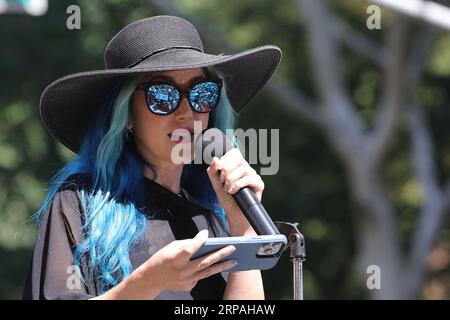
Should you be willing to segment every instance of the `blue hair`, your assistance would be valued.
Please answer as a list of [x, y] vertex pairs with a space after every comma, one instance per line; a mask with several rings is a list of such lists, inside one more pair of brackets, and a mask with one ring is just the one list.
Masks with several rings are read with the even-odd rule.
[[[120, 282], [133, 271], [129, 256], [130, 251], [142, 236], [147, 224], [147, 217], [143, 212], [145, 204], [144, 193], [144, 163], [133, 143], [127, 141], [124, 134], [131, 114], [130, 99], [141, 77], [136, 76], [122, 79], [111, 91], [92, 124], [87, 130], [76, 158], [68, 163], [53, 176], [49, 183], [48, 192], [37, 212], [33, 214], [32, 219], [39, 223], [51, 204], [56, 194], [75, 176], [81, 176], [80, 199], [83, 212], [81, 232], [85, 235], [84, 240], [74, 248], [74, 264], [81, 267], [81, 260], [87, 258], [92, 268], [98, 269], [100, 293], [103, 293]], [[201, 165], [189, 164], [183, 167], [181, 184], [198, 202], [211, 209], [220, 219], [225, 229], [229, 231], [228, 220], [218, 201], [207, 173]], [[224, 132], [228, 129], [234, 129], [236, 114], [229, 102], [224, 84], [218, 107], [210, 115], [208, 127], [215, 127]], [[213, 68], [205, 68], [206, 72], [220, 77], [222, 75]], [[147, 163], [155, 174], [154, 166]]]

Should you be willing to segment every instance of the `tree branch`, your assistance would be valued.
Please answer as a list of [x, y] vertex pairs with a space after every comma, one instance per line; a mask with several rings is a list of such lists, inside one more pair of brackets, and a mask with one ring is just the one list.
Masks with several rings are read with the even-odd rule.
[[323, 110], [322, 106], [317, 104], [299, 90], [291, 85], [282, 77], [278, 75], [274, 75], [267, 86], [268, 90], [272, 92], [277, 98], [285, 109], [292, 111], [298, 114], [308, 120], [313, 124], [320, 127], [324, 127], [324, 119], [322, 114]]
[[372, 40], [368, 37], [363, 34], [356, 31], [344, 22], [337, 19], [332, 19], [334, 20], [330, 22], [332, 25], [330, 29], [334, 37], [339, 40], [357, 53], [368, 58], [374, 62], [378, 67], [384, 68], [386, 63], [387, 49], [383, 45]]
[[370, 154], [369, 160], [375, 165], [380, 162], [393, 141], [392, 137], [399, 124], [402, 109], [405, 103], [405, 84], [403, 79], [405, 67], [407, 32], [409, 28], [409, 22], [405, 17], [397, 15], [395, 24], [388, 36], [388, 45], [390, 50], [387, 57], [387, 62], [384, 69], [384, 82], [383, 95], [375, 117], [374, 128], [373, 132], [369, 135], [368, 151]]
[[300, 13], [304, 15], [306, 30], [308, 35], [311, 48], [311, 52], [312, 60], [315, 66], [316, 74], [316, 80], [319, 88], [323, 95], [325, 105], [330, 106], [334, 105], [336, 97], [343, 97], [338, 100], [346, 100], [345, 90], [342, 86], [342, 82], [341, 71], [338, 67], [338, 49], [336, 41], [331, 35], [331, 31], [327, 24], [322, 23], [330, 20], [329, 13], [320, 1], [308, 0], [297, 0]]
[[339, 52], [336, 40], [331, 34], [328, 24], [322, 22], [332, 20], [330, 12], [326, 9], [321, 1], [311, 0], [297, 0], [298, 8], [305, 18], [306, 28], [309, 37], [311, 52], [317, 83], [324, 102], [324, 116], [328, 137], [335, 146], [337, 151], [345, 162], [350, 163], [355, 159], [350, 155], [360, 154], [364, 143], [363, 137], [362, 123], [360, 118], [349, 98], [345, 89], [339, 68], [338, 55]]
[[422, 75], [426, 67], [427, 59], [429, 57], [433, 42], [434, 38], [432, 36], [431, 32], [430, 27], [426, 25], [422, 25], [420, 29], [417, 33], [416, 37], [414, 37], [414, 44], [411, 50], [412, 53], [408, 61], [405, 77], [406, 80], [405, 87], [406, 92], [414, 99], [414, 91], [416, 88], [422, 77]]
[[408, 115], [410, 134], [411, 132], [413, 165], [424, 194], [424, 204], [422, 207], [415, 231], [409, 257], [409, 262], [403, 280], [403, 285], [405, 293], [414, 294], [418, 291], [425, 275], [427, 256], [431, 249], [436, 238], [437, 232], [445, 212], [448, 208], [444, 207], [449, 204], [445, 201], [444, 197], [449, 190], [442, 191], [439, 186], [433, 153], [432, 141], [423, 111], [416, 105], [412, 105], [409, 109]]

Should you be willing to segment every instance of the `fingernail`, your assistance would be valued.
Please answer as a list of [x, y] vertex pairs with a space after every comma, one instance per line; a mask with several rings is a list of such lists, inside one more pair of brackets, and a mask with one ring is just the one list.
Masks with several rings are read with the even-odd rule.
[[223, 175], [220, 175], [219, 179], [221, 183], [224, 183], [225, 179]]
[[232, 266], [234, 266], [238, 264], [237, 260], [231, 260], [232, 262], [231, 261]]

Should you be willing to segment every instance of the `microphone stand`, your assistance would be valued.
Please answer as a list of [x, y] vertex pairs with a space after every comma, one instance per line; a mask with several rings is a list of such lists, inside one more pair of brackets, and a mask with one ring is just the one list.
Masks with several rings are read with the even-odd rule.
[[290, 248], [290, 257], [293, 264], [293, 290], [294, 300], [303, 300], [303, 269], [302, 264], [306, 257], [305, 248], [305, 240], [304, 236], [300, 232], [297, 227], [299, 223], [291, 223], [287, 222], [275, 221], [276, 226], [279, 231], [286, 236], [288, 242], [286, 246], [283, 251], [287, 249], [288, 245]]

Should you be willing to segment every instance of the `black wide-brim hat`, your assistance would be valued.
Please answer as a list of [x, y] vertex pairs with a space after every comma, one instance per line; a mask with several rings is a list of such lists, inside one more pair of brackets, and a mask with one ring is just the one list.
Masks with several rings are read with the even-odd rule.
[[264, 86], [276, 69], [281, 59], [281, 51], [278, 46], [266, 45], [228, 55], [222, 53], [218, 55], [204, 53], [201, 39], [195, 27], [189, 22], [179, 17], [163, 15], [151, 17], [134, 22], [121, 29], [111, 40], [105, 49], [105, 69], [72, 74], [61, 78], [53, 82], [43, 91], [40, 101], [40, 114], [45, 125], [52, 135], [72, 151], [78, 153], [86, 130], [110, 91], [117, 82], [127, 76], [150, 72], [212, 67], [222, 73], [231, 105], [236, 112], [240, 112], [244, 107]]

